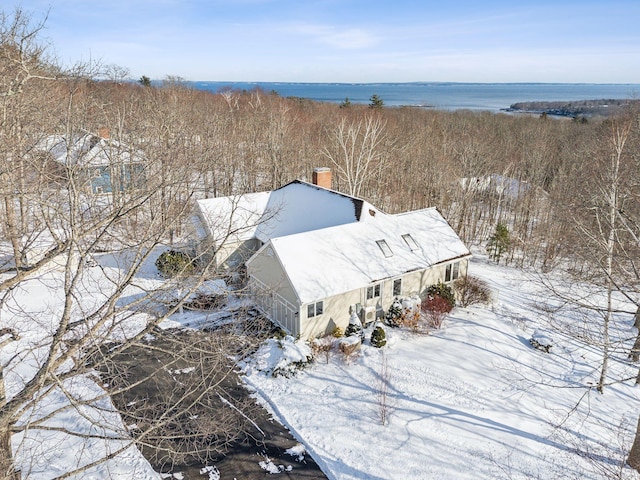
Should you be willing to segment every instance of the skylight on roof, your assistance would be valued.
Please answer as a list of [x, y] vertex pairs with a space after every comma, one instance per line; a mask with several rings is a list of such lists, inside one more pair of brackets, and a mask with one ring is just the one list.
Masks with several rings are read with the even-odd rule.
[[381, 239], [383, 240], [377, 240], [376, 242], [386, 258], [393, 256], [393, 253], [391, 249], [388, 245], [386, 241], [387, 240]]
[[403, 234], [402, 237], [405, 242], [410, 249], [411, 251], [415, 251], [419, 249], [419, 246], [410, 234]]

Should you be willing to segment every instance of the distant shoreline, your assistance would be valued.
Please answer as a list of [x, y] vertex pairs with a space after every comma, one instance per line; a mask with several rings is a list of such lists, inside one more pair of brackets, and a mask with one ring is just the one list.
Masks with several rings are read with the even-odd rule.
[[248, 91], [260, 89], [266, 93], [273, 92], [285, 98], [298, 98], [331, 103], [341, 103], [348, 99], [351, 104], [368, 104], [373, 93], [383, 100], [385, 106], [437, 109], [442, 110], [466, 110], [500, 112], [526, 102], [558, 102], [565, 103], [594, 99], [625, 99], [636, 98], [640, 93], [640, 84], [610, 84], [516, 83], [467, 83], [445, 82], [369, 83], [322, 83], [286, 82], [235, 82], [202, 81], [188, 83], [195, 88], [217, 93], [227, 90]]
[[400, 86], [405, 85], [436, 85], [440, 86], [453, 85], [464, 85], [487, 86], [498, 85], [521, 86], [623, 86], [640, 87], [640, 84], [634, 83], [604, 83], [582, 82], [466, 82], [430, 81], [390, 82], [302, 82], [270, 81], [243, 81], [193, 80], [188, 82], [194, 84], [249, 85], [307, 85], [311, 86], [322, 85], [345, 86], [367, 86], [386, 85], [391, 86], [396, 85]]
[[591, 117], [598, 116], [607, 117], [618, 113], [627, 108], [634, 106], [640, 107], [640, 100], [632, 99], [599, 99], [595, 100], [553, 101], [517, 102], [502, 111], [511, 113], [524, 113], [566, 117]]

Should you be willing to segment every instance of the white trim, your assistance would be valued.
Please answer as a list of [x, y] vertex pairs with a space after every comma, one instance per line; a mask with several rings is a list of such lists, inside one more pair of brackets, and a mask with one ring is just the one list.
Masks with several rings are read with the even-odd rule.
[[300, 332], [300, 326], [299, 322], [300, 318], [299, 309], [280, 294], [253, 276], [249, 277], [249, 288], [258, 309], [275, 323], [292, 335], [298, 335]]

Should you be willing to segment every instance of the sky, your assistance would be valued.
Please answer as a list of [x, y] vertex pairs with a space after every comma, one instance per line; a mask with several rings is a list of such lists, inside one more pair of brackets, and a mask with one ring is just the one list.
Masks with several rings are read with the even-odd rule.
[[640, 0], [450, 0], [106, 0], [94, 3], [88, 0], [3, 0], [0, 10], [9, 14], [19, 6], [37, 21], [46, 19], [43, 34], [62, 63], [96, 60], [128, 69], [133, 79], [145, 75], [155, 80], [175, 75], [191, 81], [372, 82], [450, 81], [455, 82], [535, 82], [640, 83]]

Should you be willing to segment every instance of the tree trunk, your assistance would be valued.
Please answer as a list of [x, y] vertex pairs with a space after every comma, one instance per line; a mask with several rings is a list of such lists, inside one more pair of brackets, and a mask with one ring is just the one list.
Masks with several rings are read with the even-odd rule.
[[636, 471], [640, 473], [640, 419], [639, 417], [635, 438], [627, 459], [627, 464]]
[[[20, 480], [20, 474], [14, 471], [13, 458], [11, 444], [11, 433], [8, 425], [4, 423], [0, 426], [0, 478], [8, 480]], [[3, 369], [0, 365], [0, 408], [6, 404], [6, 397], [4, 385]]]
[[[634, 362], [638, 362], [640, 359], [640, 306], [636, 312], [634, 319], [634, 326], [637, 330], [636, 338], [633, 346], [629, 354], [628, 358]], [[639, 379], [640, 377], [640, 371], [639, 373]]]
[[612, 181], [606, 199], [608, 204], [609, 210], [605, 219], [608, 230], [608, 234], [605, 245], [606, 261], [605, 271], [607, 290], [607, 308], [604, 319], [603, 326], [603, 361], [597, 389], [600, 393], [603, 393], [608, 367], [610, 351], [610, 340], [609, 331], [613, 310], [612, 295], [615, 287], [613, 279], [613, 263], [616, 252], [617, 240], [617, 226], [616, 221], [620, 207], [619, 193], [620, 171], [620, 164], [621, 150], [619, 149], [616, 155], [612, 155], [611, 172]]
[[13, 463], [11, 444], [11, 434], [8, 428], [2, 427], [0, 430], [0, 478], [7, 480], [20, 480], [21, 474], [15, 471]]
[[12, 246], [16, 270], [18, 272], [22, 269], [24, 262], [24, 252], [19, 242], [20, 235], [15, 220], [15, 211], [13, 201], [10, 196], [6, 196], [4, 200], [6, 217], [5, 222], [6, 231]]

